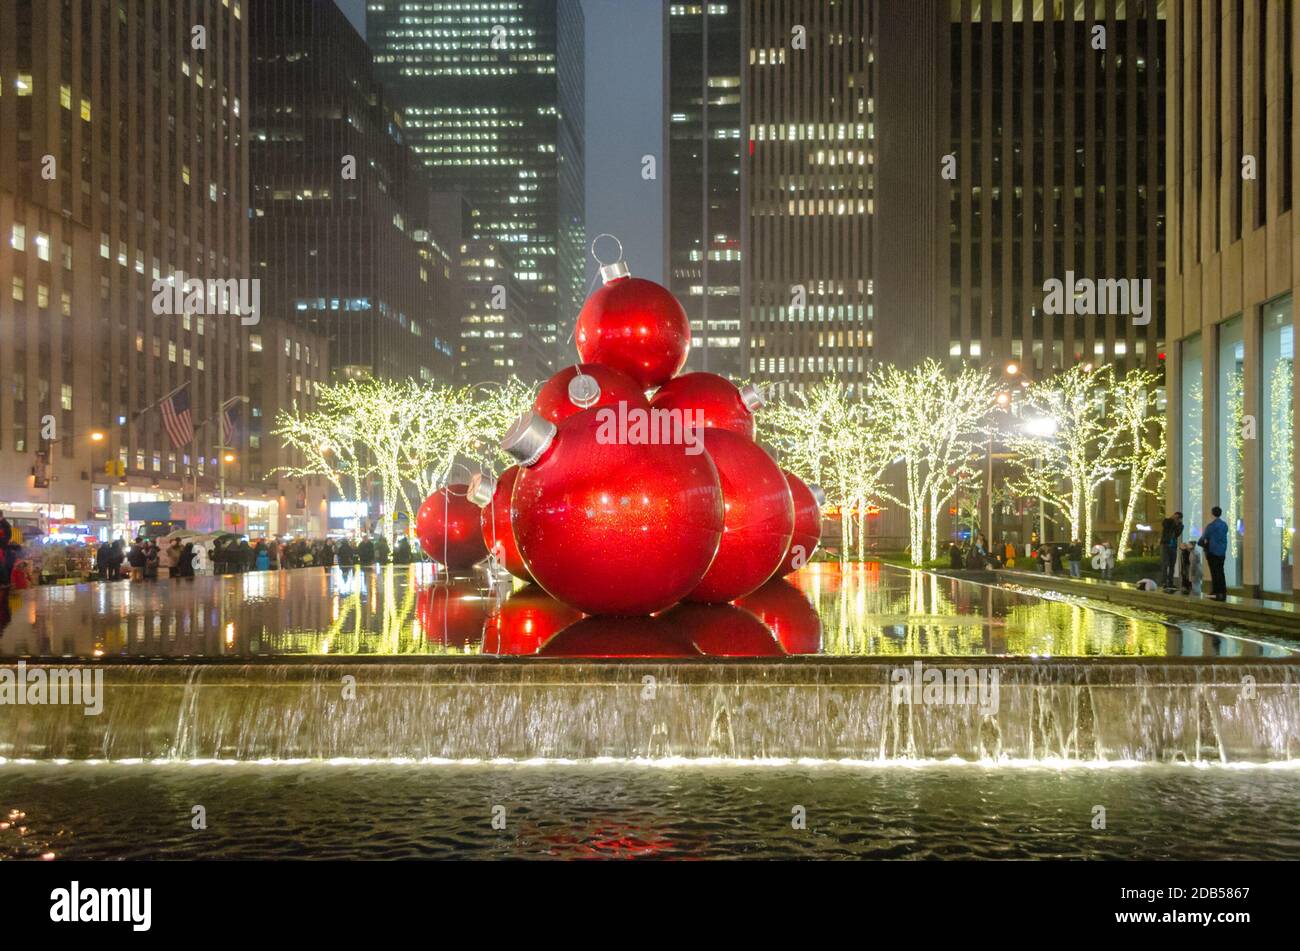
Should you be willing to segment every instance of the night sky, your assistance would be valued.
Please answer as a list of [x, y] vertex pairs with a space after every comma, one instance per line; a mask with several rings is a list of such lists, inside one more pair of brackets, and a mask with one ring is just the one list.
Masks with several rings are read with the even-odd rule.
[[[667, 58], [663, 43], [666, 4], [660, 0], [582, 0], [586, 19], [586, 207], [588, 235], [610, 232], [621, 238], [633, 273], [661, 281], [666, 279], [664, 190], [667, 183], [667, 161], [664, 152], [665, 107], [663, 93]], [[365, 0], [335, 0], [364, 36]], [[657, 178], [651, 182], [642, 178], [642, 156], [655, 155]], [[589, 275], [594, 276], [595, 261], [589, 261]]]

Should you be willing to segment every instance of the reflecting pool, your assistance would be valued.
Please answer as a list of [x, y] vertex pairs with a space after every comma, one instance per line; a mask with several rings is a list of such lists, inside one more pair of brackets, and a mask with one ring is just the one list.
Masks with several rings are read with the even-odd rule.
[[[531, 858], [539, 859], [830, 858], [1300, 859], [1300, 804], [1295, 767], [1004, 768], [981, 765], [861, 766], [837, 764], [640, 764], [508, 765], [320, 763], [278, 765], [103, 764], [27, 765], [0, 764], [0, 859]], [[207, 829], [191, 827], [191, 803], [205, 803]], [[493, 829], [491, 804], [504, 804], [505, 829]], [[1092, 828], [1095, 804], [1106, 803], [1106, 828]], [[806, 829], [791, 828], [794, 806], [806, 811]]]
[[440, 581], [429, 564], [345, 570], [308, 569], [141, 583], [122, 582], [43, 587], [0, 598], [0, 656], [42, 658], [258, 658], [330, 656], [532, 656], [556, 658], [668, 658], [941, 656], [1295, 658], [1295, 643], [1197, 622], [1172, 621], [1156, 614], [955, 579], [873, 563], [815, 562], [729, 606], [680, 605], [651, 619], [588, 618], [548, 597], [541, 589], [507, 578], [472, 577]]

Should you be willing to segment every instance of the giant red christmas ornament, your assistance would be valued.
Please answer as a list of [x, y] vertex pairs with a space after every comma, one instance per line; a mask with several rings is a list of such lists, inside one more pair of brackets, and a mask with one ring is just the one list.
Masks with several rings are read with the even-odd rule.
[[826, 498], [820, 487], [807, 484], [791, 473], [783, 470], [790, 489], [794, 505], [795, 521], [791, 542], [778, 573], [784, 575], [801, 568], [810, 561], [819, 544], [822, 527], [822, 517], [821, 508]]
[[578, 317], [575, 341], [582, 360], [587, 363], [603, 364], [627, 374], [643, 389], [652, 389], [665, 383], [682, 369], [690, 349], [690, 331], [687, 317], [681, 305], [668, 290], [655, 282], [630, 276], [626, 264], [620, 261], [600, 268], [604, 284], [588, 298]]
[[787, 654], [818, 654], [821, 648], [822, 626], [819, 614], [803, 592], [782, 577], [775, 577], [756, 591], [738, 601], [737, 605], [758, 617], [772, 632]]
[[589, 408], [555, 426], [532, 413], [520, 420], [501, 443], [522, 465], [512, 497], [511, 516], [516, 541], [532, 577], [553, 596], [589, 614], [641, 615], [659, 611], [675, 603], [700, 584], [717, 550], [723, 527], [722, 496], [717, 470], [706, 453], [689, 454], [683, 445], [646, 444], [605, 438], [608, 429], [597, 410]]
[[701, 418], [703, 427], [725, 429], [753, 440], [755, 433], [754, 411], [763, 405], [763, 398], [757, 387], [749, 385], [739, 388], [726, 378], [706, 372], [694, 372], [675, 377], [663, 385], [654, 395], [651, 404], [655, 409], [678, 410], [689, 415], [685, 417], [688, 422]]
[[513, 575], [525, 581], [532, 580], [516, 544], [510, 520], [510, 500], [519, 470], [518, 466], [511, 466], [504, 471], [498, 480], [479, 474], [473, 477], [468, 488], [468, 498], [474, 505], [481, 506], [480, 520], [482, 537], [488, 551]]
[[567, 367], [555, 374], [540, 388], [533, 407], [534, 412], [553, 423], [558, 423], [583, 409], [610, 406], [625, 402], [631, 407], [645, 408], [647, 404], [643, 389], [627, 375], [611, 367], [595, 364], [581, 364]]
[[465, 571], [487, 556], [487, 551], [480, 527], [480, 511], [466, 496], [468, 487], [462, 484], [453, 484], [433, 492], [421, 505], [416, 518], [416, 534], [422, 548], [431, 558], [451, 571]]
[[789, 547], [794, 527], [794, 509], [789, 487], [781, 470], [766, 452], [751, 440], [726, 430], [705, 429], [703, 442], [719, 473], [725, 507], [724, 532], [716, 556], [700, 584], [687, 596], [690, 601], [728, 602], [754, 591], [775, 573]]
[[581, 619], [582, 613], [558, 601], [535, 584], [530, 584], [513, 593], [487, 620], [483, 634], [483, 654], [522, 655], [534, 653], [558, 632]]

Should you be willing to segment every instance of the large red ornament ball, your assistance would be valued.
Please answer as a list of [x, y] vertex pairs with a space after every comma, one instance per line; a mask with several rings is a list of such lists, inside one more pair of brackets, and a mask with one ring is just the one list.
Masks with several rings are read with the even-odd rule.
[[513, 656], [533, 654], [558, 632], [581, 619], [582, 613], [558, 601], [534, 583], [515, 592], [488, 617], [484, 630], [482, 650], [484, 654]]
[[729, 602], [754, 591], [775, 573], [789, 547], [794, 527], [794, 507], [789, 487], [781, 470], [766, 452], [751, 440], [726, 430], [705, 429], [703, 442], [719, 473], [725, 507], [724, 532], [716, 556], [700, 584], [689, 595], [687, 600], [703, 602]]
[[819, 499], [820, 489], [815, 490], [797, 476], [783, 470], [790, 489], [794, 505], [795, 521], [791, 543], [777, 574], [784, 575], [803, 567], [810, 561], [819, 544], [822, 528], [822, 517], [821, 506], [824, 496]]
[[466, 498], [467, 485], [454, 484], [433, 492], [421, 505], [416, 518], [416, 535], [425, 553], [451, 571], [465, 571], [487, 556], [487, 550], [480, 527], [480, 513], [477, 507]]
[[590, 296], [579, 313], [575, 338], [578, 351], [584, 362], [608, 366], [627, 374], [644, 390], [660, 386], [677, 374], [685, 363], [690, 349], [690, 331], [687, 317], [681, 305], [666, 288], [649, 280], [628, 276], [615, 276]]
[[722, 493], [716, 469], [706, 453], [689, 454], [685, 445], [641, 444], [605, 439], [601, 410], [589, 409], [567, 419], [555, 428], [534, 416], [516, 426], [503, 444], [526, 462], [515, 484], [511, 512], [515, 538], [532, 577], [554, 597], [589, 614], [650, 615], [675, 603], [700, 584], [717, 550], [723, 527]]
[[663, 385], [654, 395], [650, 405], [656, 409], [684, 411], [688, 422], [696, 419], [695, 412], [701, 414], [704, 427], [728, 430], [753, 440], [755, 433], [754, 410], [764, 403], [756, 387], [748, 386], [742, 389], [723, 377], [705, 372], [694, 372], [675, 377]]
[[[553, 423], [558, 423], [583, 409], [613, 406], [625, 401], [630, 407], [646, 408], [648, 404], [643, 389], [630, 377], [616, 369], [598, 364], [581, 364], [567, 367], [555, 374], [540, 388], [533, 406], [534, 412]], [[599, 394], [592, 398], [588, 395], [593, 383]], [[573, 380], [580, 375], [587, 378], [574, 385]], [[576, 395], [582, 403], [573, 401]]]
[[782, 577], [775, 577], [756, 591], [737, 602], [737, 606], [743, 608], [758, 617], [772, 632], [787, 654], [796, 655], [818, 654], [821, 650], [822, 626], [819, 614], [804, 592]]
[[496, 482], [492, 497], [480, 512], [482, 537], [488, 551], [493, 553], [499, 562], [513, 575], [525, 581], [532, 580], [516, 544], [510, 518], [511, 495], [520, 470], [516, 465], [505, 470]]

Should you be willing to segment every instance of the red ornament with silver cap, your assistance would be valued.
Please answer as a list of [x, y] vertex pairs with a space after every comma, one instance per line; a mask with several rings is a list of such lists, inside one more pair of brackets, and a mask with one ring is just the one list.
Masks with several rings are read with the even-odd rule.
[[469, 500], [481, 509], [480, 522], [483, 541], [492, 557], [511, 574], [525, 581], [533, 580], [526, 567], [516, 545], [510, 520], [510, 500], [519, 471], [518, 466], [511, 466], [496, 480], [480, 472], [471, 478], [467, 494]]
[[429, 557], [451, 571], [465, 571], [487, 556], [487, 550], [480, 527], [480, 514], [478, 509], [467, 497], [468, 486], [461, 484], [453, 484], [433, 492], [423, 503], [417, 513], [415, 531], [422, 548]]
[[755, 591], [776, 572], [789, 548], [794, 528], [794, 507], [789, 487], [781, 470], [766, 452], [751, 440], [724, 429], [705, 429], [703, 435], [704, 448], [716, 466], [720, 477], [725, 508], [724, 533], [715, 558], [701, 583], [687, 596], [689, 601], [728, 602]]
[[646, 408], [648, 404], [642, 388], [627, 375], [611, 367], [595, 364], [580, 364], [564, 368], [552, 376], [539, 390], [533, 406], [535, 413], [555, 424], [584, 409], [616, 405], [623, 401], [631, 407]]
[[785, 575], [801, 568], [810, 561], [819, 544], [822, 528], [822, 508], [825, 503], [825, 493], [819, 486], [808, 484], [790, 472], [783, 470], [791, 492], [795, 513], [795, 523], [790, 546], [777, 574]]
[[691, 338], [688, 319], [682, 306], [666, 288], [652, 281], [631, 276], [628, 266], [622, 259], [620, 246], [620, 259], [612, 264], [602, 264], [600, 271], [603, 283], [587, 300], [578, 316], [575, 341], [583, 362], [605, 365], [630, 376], [644, 391], [661, 386], [681, 371], [689, 353]]
[[717, 470], [705, 452], [690, 454], [686, 445], [634, 444], [601, 437], [608, 429], [598, 417], [601, 410], [588, 408], [555, 425], [533, 413], [520, 419], [502, 441], [502, 448], [517, 458], [521, 467], [512, 496], [511, 515], [514, 536], [526, 566], [539, 585], [556, 598], [588, 614], [643, 615], [666, 609], [694, 589], [705, 575], [719, 546], [723, 525], [722, 495]]
[[[705, 372], [693, 372], [674, 377], [662, 386], [652, 397], [651, 406], [656, 409], [680, 410], [684, 413], [699, 413], [704, 427], [729, 430], [752, 440], [755, 435], [754, 412], [765, 404], [759, 388], [751, 384], [740, 387], [723, 377]], [[688, 421], [694, 420], [695, 416], [686, 416]]]

